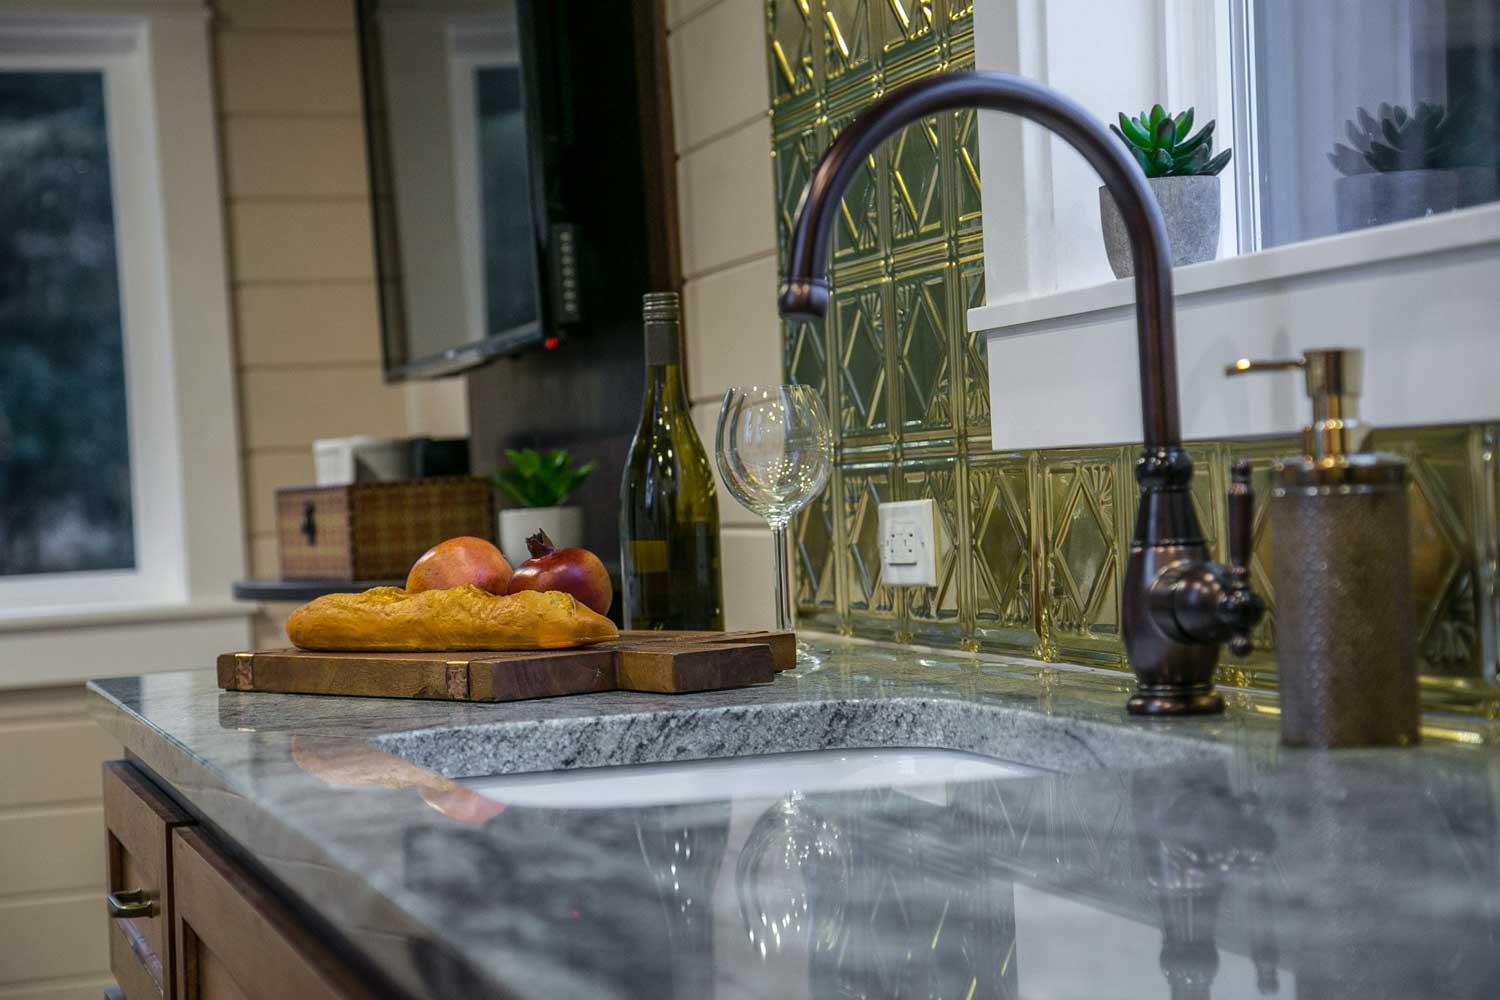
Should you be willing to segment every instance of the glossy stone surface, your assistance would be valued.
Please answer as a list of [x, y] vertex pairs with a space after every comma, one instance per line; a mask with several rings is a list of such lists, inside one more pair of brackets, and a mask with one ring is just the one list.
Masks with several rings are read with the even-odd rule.
[[[297, 903], [319, 913], [398, 988], [416, 996], [883, 997], [1459, 997], [1485, 995], [1500, 978], [1500, 759], [1486, 747], [1328, 753], [1282, 750], [1264, 703], [1234, 692], [1224, 718], [1163, 723], [1126, 717], [1127, 677], [870, 645], [838, 645], [824, 670], [748, 690], [676, 697], [616, 693], [496, 706], [219, 692], [209, 671], [96, 681], [91, 704], [100, 723], [217, 829], [246, 849]], [[1047, 776], [623, 809], [554, 810], [495, 804], [448, 779], [490, 773], [854, 746], [931, 746], [984, 753], [1053, 770]]]

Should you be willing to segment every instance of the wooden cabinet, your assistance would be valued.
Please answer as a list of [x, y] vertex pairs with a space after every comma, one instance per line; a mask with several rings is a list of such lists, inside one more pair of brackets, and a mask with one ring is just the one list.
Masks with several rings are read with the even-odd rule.
[[258, 1000], [364, 1000], [385, 994], [354, 970], [329, 943], [308, 927], [269, 885], [233, 858], [209, 832], [198, 826], [133, 764], [117, 760], [104, 766], [104, 796], [109, 855], [111, 969], [127, 1000]]
[[300, 922], [283, 902], [218, 849], [212, 838], [199, 829], [188, 828], [175, 831], [172, 846], [178, 976], [183, 1000], [227, 1000], [262, 996], [298, 1000], [317, 998], [362, 998], [374, 996], [353, 972]]
[[103, 795], [106, 832], [110, 970], [129, 1000], [175, 997], [172, 909], [171, 831], [191, 821], [189, 817], [136, 768], [125, 761], [111, 761], [103, 765]]

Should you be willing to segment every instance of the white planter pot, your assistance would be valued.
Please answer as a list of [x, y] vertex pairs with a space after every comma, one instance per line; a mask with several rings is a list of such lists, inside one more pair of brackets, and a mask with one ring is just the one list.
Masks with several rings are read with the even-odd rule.
[[501, 551], [514, 568], [531, 558], [525, 540], [539, 531], [545, 532], [557, 548], [581, 546], [583, 541], [583, 519], [581, 507], [570, 505], [540, 508], [517, 508], [502, 510], [499, 514], [499, 534]]
[[[1173, 268], [1216, 258], [1220, 234], [1220, 205], [1219, 178], [1214, 175], [1149, 178], [1147, 182], [1155, 196], [1165, 220]], [[1131, 277], [1134, 273], [1128, 233], [1115, 201], [1106, 188], [1099, 188], [1101, 220], [1106, 251], [1113, 272], [1117, 278]]]

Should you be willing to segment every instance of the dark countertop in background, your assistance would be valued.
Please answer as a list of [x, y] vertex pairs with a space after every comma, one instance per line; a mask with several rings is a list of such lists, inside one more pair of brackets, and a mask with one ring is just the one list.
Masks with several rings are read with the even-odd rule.
[[[492, 705], [219, 692], [211, 670], [113, 679], [91, 684], [94, 717], [207, 821], [253, 856], [295, 901], [324, 918], [402, 988], [417, 996], [872, 997], [1280, 997], [1441, 998], [1493, 995], [1500, 978], [1500, 752], [1434, 743], [1416, 751], [1284, 752], [1265, 696], [1231, 692], [1227, 717], [1168, 723], [1126, 717], [1127, 676], [837, 641], [825, 669], [753, 689], [676, 697], [618, 693]], [[641, 808], [578, 810], [501, 807], [439, 777], [859, 745], [934, 746], [978, 752], [1055, 771], [1041, 777], [953, 783], [936, 795], [881, 789]], [[1461, 721], [1450, 728], [1491, 742], [1496, 724]]]

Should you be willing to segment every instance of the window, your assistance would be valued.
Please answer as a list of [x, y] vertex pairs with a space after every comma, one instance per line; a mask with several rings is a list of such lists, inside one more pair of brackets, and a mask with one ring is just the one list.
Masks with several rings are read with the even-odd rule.
[[1238, 100], [1245, 106], [1239, 143], [1246, 152], [1239, 175], [1240, 249], [1245, 252], [1466, 208], [1500, 199], [1500, 2], [1481, 0], [1239, 0], [1244, 45], [1236, 68]]
[[0, 576], [135, 569], [124, 353], [103, 75], [100, 71], [0, 71]]
[[146, 20], [132, 18], [0, 17], [0, 620], [63, 607], [181, 602], [187, 595], [178, 359], [169, 289], [162, 157], [159, 151]]

